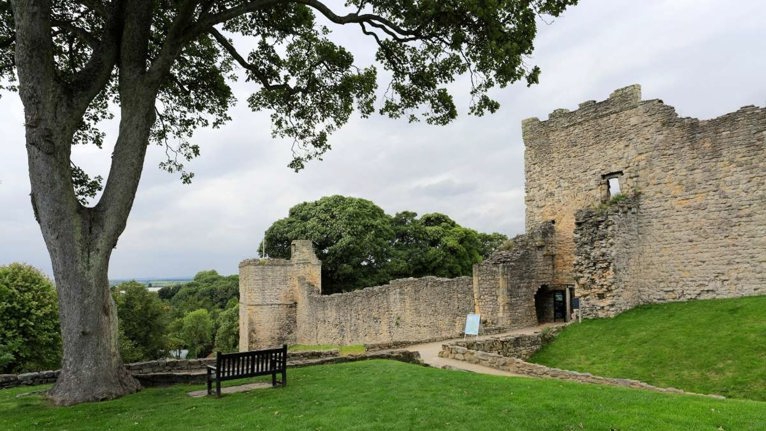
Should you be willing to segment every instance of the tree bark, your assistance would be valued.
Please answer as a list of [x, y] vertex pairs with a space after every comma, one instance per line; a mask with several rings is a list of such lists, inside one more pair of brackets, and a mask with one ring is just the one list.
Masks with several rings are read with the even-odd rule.
[[[53, 388], [49, 391], [48, 396], [56, 405], [68, 405], [90, 401], [97, 401], [115, 398], [140, 390], [140, 385], [123, 366], [118, 343], [118, 326], [116, 309], [110, 294], [107, 275], [108, 263], [102, 258], [97, 258], [95, 262], [91, 261], [87, 271], [69, 264], [54, 270], [59, 298], [59, 309], [64, 350], [61, 372]], [[73, 260], [80, 261], [88, 257], [80, 253]], [[77, 248], [65, 246], [61, 248]]]
[[[59, 80], [53, 60], [49, 0], [16, 0], [13, 4], [17, 38], [16, 57], [20, 97], [24, 105], [26, 137], [32, 205], [51, 259], [60, 305], [59, 310], [64, 351], [61, 372], [49, 396], [55, 404], [64, 405], [115, 398], [139, 390], [141, 386], [125, 369], [120, 355], [116, 309], [109, 290], [108, 269], [111, 253], [126, 225], [141, 175], [151, 127], [156, 119], [154, 105], [158, 84], [147, 84], [144, 53], [139, 44], [146, 44], [150, 22], [150, 7], [137, 1], [128, 2], [124, 12], [125, 23], [120, 37], [113, 42], [123, 44], [121, 59], [116, 56], [117, 48], [106, 47], [104, 52], [111, 53], [94, 63], [94, 69], [82, 72], [92, 78], [90, 86], [69, 85]], [[97, 206], [90, 208], [81, 205], [73, 189], [71, 166], [71, 148], [74, 134], [91, 100], [105, 84], [114, 65], [118, 66], [120, 75], [120, 127], [104, 192]]]

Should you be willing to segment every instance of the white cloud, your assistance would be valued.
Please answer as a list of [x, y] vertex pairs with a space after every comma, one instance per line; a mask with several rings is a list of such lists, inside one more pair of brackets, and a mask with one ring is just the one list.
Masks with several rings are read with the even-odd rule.
[[[615, 89], [635, 83], [641, 83], [645, 99], [661, 98], [684, 116], [711, 118], [749, 104], [766, 105], [766, 55], [766, 29], [763, 25], [766, 3], [758, 0], [735, 2], [676, 0], [657, 1], [593, 0], [577, 5], [550, 25], [541, 25], [532, 63], [542, 67], [541, 84], [528, 88], [521, 84], [493, 91], [504, 105], [497, 114], [480, 118], [462, 117], [447, 127], [434, 127], [377, 117], [366, 120], [355, 119], [330, 139], [333, 147], [322, 162], [312, 162], [298, 175], [286, 167], [291, 157], [289, 144], [271, 139], [267, 113], [251, 113], [245, 103], [251, 87], [243, 80], [233, 87], [240, 103], [232, 112], [233, 121], [220, 130], [201, 131], [194, 140], [202, 146], [202, 157], [189, 164], [197, 176], [190, 187], [156, 168], [162, 156], [161, 148], [151, 148], [131, 218], [109, 265], [112, 278], [155, 276], [186, 276], [211, 267], [224, 274], [236, 273], [239, 260], [255, 256], [263, 232], [275, 220], [286, 216], [290, 206], [331, 194], [351, 195], [372, 200], [390, 214], [404, 210], [445, 213], [463, 225], [486, 232], [521, 233], [524, 228], [523, 148], [520, 124], [525, 117], [545, 118], [556, 108], [576, 109], [578, 104], [588, 99], [603, 100]], [[0, 101], [0, 125], [3, 131], [0, 164], [0, 264], [23, 260], [51, 272], [46, 251], [30, 207], [21, 107], [16, 95], [6, 94]], [[108, 168], [109, 149], [77, 148], [77, 162], [103, 176]], [[354, 31], [337, 32], [356, 52], [370, 45]], [[467, 90], [458, 83], [460, 110], [466, 111]], [[365, 50], [364, 62], [372, 58]]]

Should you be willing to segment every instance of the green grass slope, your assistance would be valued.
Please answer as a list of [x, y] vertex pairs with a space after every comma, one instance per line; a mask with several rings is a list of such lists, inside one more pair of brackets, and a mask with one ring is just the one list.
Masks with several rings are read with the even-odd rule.
[[181, 385], [165, 388], [152, 388], [117, 400], [60, 408], [50, 406], [40, 395], [29, 391], [45, 389], [24, 387], [0, 391], [0, 429], [6, 431], [25, 430], [184, 430], [348, 430], [644, 430], [766, 430], [766, 403], [747, 400], [723, 400], [697, 396], [684, 396], [542, 379], [498, 377], [430, 368], [390, 361], [375, 360], [288, 370], [288, 387], [276, 389], [262, 389], [215, 398], [190, 398], [185, 392], [203, 387]]
[[719, 394], [729, 397], [766, 401], [766, 296], [733, 299], [694, 301], [643, 306], [623, 313], [612, 319], [587, 320], [567, 327], [554, 341], [532, 357], [530, 361], [554, 367], [591, 373], [596, 375], [637, 379], [662, 387], [675, 387], [693, 392]]

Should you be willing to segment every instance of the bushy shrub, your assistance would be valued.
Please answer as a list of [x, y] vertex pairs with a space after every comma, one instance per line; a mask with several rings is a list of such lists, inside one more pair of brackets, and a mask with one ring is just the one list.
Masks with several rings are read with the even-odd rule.
[[61, 343], [58, 312], [57, 296], [53, 284], [45, 275], [35, 268], [25, 264], [13, 263], [9, 265], [0, 267], [0, 373], [15, 373], [58, 368], [61, 360]]

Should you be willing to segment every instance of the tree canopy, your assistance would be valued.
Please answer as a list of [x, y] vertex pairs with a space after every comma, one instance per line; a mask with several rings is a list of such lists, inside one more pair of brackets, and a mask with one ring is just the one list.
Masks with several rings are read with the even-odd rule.
[[112, 294], [116, 304], [119, 321], [120, 348], [123, 359], [127, 362], [135, 362], [145, 360], [161, 359], [167, 355], [168, 345], [166, 332], [168, 320], [168, 307], [164, 306], [156, 293], [149, 291], [145, 285], [134, 281], [129, 281], [118, 285], [112, 288]]
[[419, 218], [415, 212], [406, 211], [390, 216], [372, 202], [364, 199], [336, 195], [324, 197], [314, 202], [299, 203], [291, 208], [288, 216], [273, 223], [265, 233], [263, 249], [269, 257], [290, 258], [290, 245], [293, 240], [308, 239], [313, 241], [317, 255], [322, 262], [322, 293], [333, 293], [384, 284], [395, 278], [431, 276], [452, 277], [471, 274], [472, 266], [490, 254], [506, 237], [501, 234], [483, 234], [459, 225], [446, 215], [437, 213], [426, 214]]
[[[61, 310], [63, 349], [62, 371], [49, 395], [57, 405], [113, 398], [138, 390], [139, 384], [124, 368], [119, 354], [117, 317], [110, 295], [107, 272], [111, 253], [124, 229], [136, 194], [149, 144], [160, 144], [168, 156], [160, 167], [179, 174], [185, 183], [193, 177], [183, 163], [200, 154], [200, 147], [190, 139], [199, 127], [219, 127], [230, 119], [227, 111], [236, 101], [230, 85], [240, 69], [254, 88], [247, 101], [251, 109], [270, 111], [273, 136], [291, 141], [294, 156], [290, 166], [297, 170], [330, 148], [328, 136], [348, 121], [354, 111], [364, 118], [376, 112], [391, 117], [444, 125], [456, 117], [458, 111], [448, 85], [462, 75], [470, 76], [470, 113], [478, 115], [496, 111], [500, 105], [486, 94], [494, 86], [503, 87], [520, 80], [530, 84], [537, 82], [540, 70], [526, 62], [532, 52], [538, 15], [557, 16], [578, 0], [350, 0], [342, 3], [317, 0], [79, 0], [13, 0], [0, 3], [0, 87], [18, 91], [24, 110], [32, 208], [50, 255]], [[89, 175], [72, 161], [72, 147], [81, 144], [102, 145], [106, 138], [98, 124], [114, 115], [112, 106], [120, 119], [107, 179]], [[353, 27], [375, 44], [375, 64], [360, 64], [330, 29], [341, 26]], [[378, 91], [378, 69], [386, 71], [385, 91]], [[244, 54], [243, 44], [252, 47]]]

